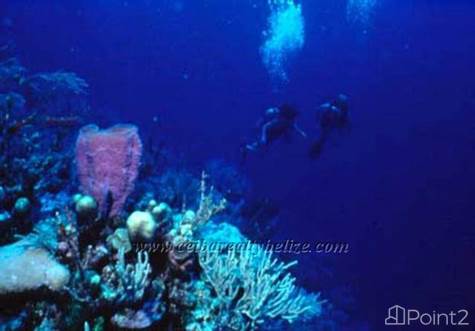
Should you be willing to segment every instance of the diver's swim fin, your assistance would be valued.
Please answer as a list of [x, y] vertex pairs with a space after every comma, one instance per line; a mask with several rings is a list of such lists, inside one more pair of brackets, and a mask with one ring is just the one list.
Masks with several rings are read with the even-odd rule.
[[246, 145], [241, 145], [239, 149], [240, 155], [240, 165], [244, 165], [247, 159], [249, 150], [248, 149]]
[[317, 159], [320, 157], [323, 147], [323, 140], [317, 140], [317, 141], [313, 143], [309, 151], [309, 157], [313, 159]]

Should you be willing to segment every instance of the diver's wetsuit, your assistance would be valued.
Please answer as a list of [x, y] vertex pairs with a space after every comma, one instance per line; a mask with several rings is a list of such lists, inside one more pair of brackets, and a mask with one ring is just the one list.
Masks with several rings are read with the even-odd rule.
[[321, 155], [322, 149], [332, 131], [348, 127], [349, 122], [348, 113], [348, 97], [341, 93], [334, 101], [325, 103], [320, 106], [317, 112], [317, 121], [320, 128], [320, 136], [312, 145], [309, 153], [311, 158], [317, 158]]
[[261, 120], [260, 129], [260, 136], [255, 142], [245, 145], [242, 151], [244, 160], [248, 151], [256, 151], [261, 148], [269, 145], [295, 131], [304, 137], [307, 135], [299, 128], [295, 122], [298, 112], [291, 106], [285, 104], [277, 108], [271, 108], [267, 109], [263, 119]]

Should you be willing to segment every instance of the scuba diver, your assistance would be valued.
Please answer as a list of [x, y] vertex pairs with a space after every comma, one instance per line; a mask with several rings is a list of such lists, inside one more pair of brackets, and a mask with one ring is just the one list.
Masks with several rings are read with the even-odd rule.
[[317, 122], [320, 129], [320, 136], [312, 145], [309, 153], [310, 157], [315, 159], [320, 156], [324, 145], [333, 131], [346, 129], [349, 128], [349, 116], [348, 97], [344, 94], [339, 94], [334, 100], [320, 105], [317, 111]]
[[279, 107], [273, 107], [266, 110], [262, 119], [258, 123], [260, 134], [257, 140], [241, 147], [242, 161], [246, 159], [248, 152], [256, 152], [262, 148], [267, 147], [276, 141], [283, 138], [289, 138], [293, 131], [304, 137], [307, 137], [306, 133], [297, 126], [296, 120], [298, 113], [293, 107], [287, 104], [284, 104]]

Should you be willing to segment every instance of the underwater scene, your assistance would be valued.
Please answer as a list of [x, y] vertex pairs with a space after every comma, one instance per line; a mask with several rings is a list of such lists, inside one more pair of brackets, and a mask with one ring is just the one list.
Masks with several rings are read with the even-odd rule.
[[220, 331], [277, 330], [292, 331], [475, 330], [475, 1], [463, 0], [1, 0], [0, 5], [0, 331], [35, 330], [105, 331], [110, 330]]

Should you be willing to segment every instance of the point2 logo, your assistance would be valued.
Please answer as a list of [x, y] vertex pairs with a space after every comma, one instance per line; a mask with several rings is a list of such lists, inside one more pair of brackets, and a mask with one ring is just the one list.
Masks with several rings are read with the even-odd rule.
[[388, 309], [388, 314], [385, 320], [385, 326], [416, 326], [414, 325], [422, 326], [469, 326], [468, 318], [469, 314], [468, 310], [462, 309], [455, 311], [451, 311], [447, 313], [441, 313], [434, 311], [431, 313], [422, 313], [416, 309], [407, 309], [399, 305], [394, 305]]

